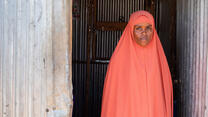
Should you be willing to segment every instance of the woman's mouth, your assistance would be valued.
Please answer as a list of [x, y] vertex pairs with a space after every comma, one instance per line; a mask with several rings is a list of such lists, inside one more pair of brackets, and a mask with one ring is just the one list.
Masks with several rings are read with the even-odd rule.
[[146, 37], [145, 37], [138, 38], [142, 41], [147, 41], [147, 38]]

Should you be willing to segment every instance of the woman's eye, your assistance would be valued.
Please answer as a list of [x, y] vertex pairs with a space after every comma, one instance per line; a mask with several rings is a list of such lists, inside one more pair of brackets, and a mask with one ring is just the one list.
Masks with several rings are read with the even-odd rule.
[[147, 30], [150, 31], [153, 29], [151, 27], [147, 27]]
[[142, 29], [143, 28], [139, 27], [135, 29], [141, 31]]

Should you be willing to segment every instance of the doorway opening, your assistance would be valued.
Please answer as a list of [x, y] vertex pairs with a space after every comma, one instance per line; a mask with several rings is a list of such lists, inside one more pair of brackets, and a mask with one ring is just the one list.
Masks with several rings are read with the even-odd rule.
[[[112, 54], [129, 19], [130, 14], [136, 11], [141, 10], [146, 10], [153, 14], [155, 19], [156, 27], [158, 33], [166, 55], [172, 75], [174, 87], [174, 104], [175, 110], [179, 110], [179, 103], [178, 98], [179, 92], [177, 75], [176, 62], [176, 30], [176, 25], [175, 21], [176, 13], [176, 0], [73, 0], [73, 26], [72, 57], [72, 72], [73, 90], [74, 102], [73, 113], [73, 117], [100, 117], [101, 109], [101, 103], [103, 90], [103, 86], [108, 63]], [[178, 111], [174, 111], [175, 115], [177, 115]]]

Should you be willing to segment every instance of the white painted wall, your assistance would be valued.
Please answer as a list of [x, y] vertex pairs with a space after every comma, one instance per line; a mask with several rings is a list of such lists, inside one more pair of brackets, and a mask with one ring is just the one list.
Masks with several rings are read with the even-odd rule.
[[0, 73], [0, 117], [70, 117], [72, 114], [72, 106], [73, 108], [72, 95], [71, 58], [71, 35], [71, 16], [72, 0], [0, 0]]

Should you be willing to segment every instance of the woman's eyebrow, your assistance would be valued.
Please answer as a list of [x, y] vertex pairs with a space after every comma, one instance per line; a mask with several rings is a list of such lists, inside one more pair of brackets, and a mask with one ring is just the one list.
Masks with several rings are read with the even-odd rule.
[[138, 25], [134, 25], [137, 27], [141, 27], [143, 25], [136, 24]]
[[[137, 24], [134, 26], [142, 26], [144, 25]], [[146, 25], [149, 26], [153, 26], [150, 24]]]

